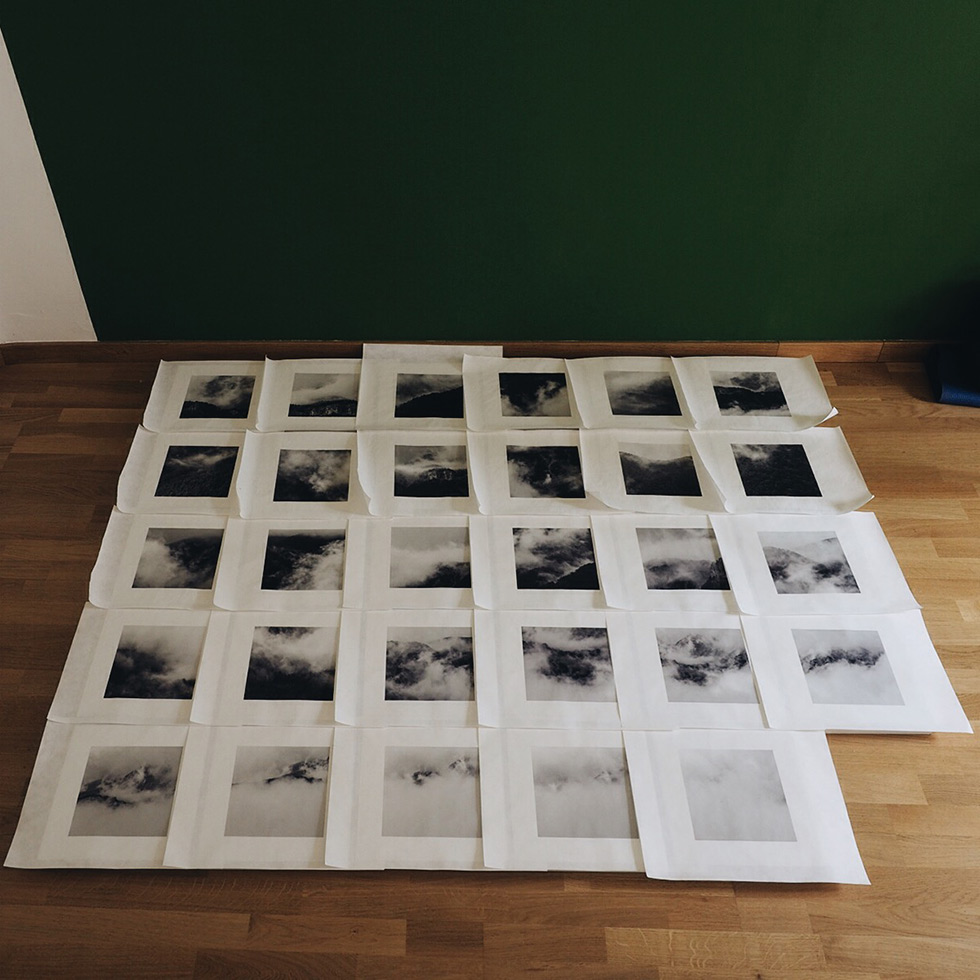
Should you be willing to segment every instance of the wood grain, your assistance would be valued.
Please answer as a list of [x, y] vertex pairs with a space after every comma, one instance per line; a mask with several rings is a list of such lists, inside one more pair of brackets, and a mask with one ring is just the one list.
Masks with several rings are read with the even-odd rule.
[[[13, 978], [220, 978], [316, 978], [320, 980], [568, 980], [953, 980], [980, 977], [980, 741], [974, 736], [834, 736], [830, 742], [860, 849], [872, 882], [871, 887], [655, 882], [638, 875], [381, 872], [0, 871], [0, 976]], [[14, 354], [0, 370], [0, 770], [0, 852], [8, 848], [51, 701], [87, 590], [87, 581], [114, 498], [116, 481], [153, 378], [156, 356], [146, 345], [111, 345], [115, 350], [65, 363]], [[876, 498], [871, 504], [902, 563], [941, 657], [975, 726], [980, 714], [980, 412], [933, 403], [921, 365], [885, 359], [886, 344], [874, 359], [820, 363], [842, 427]], [[186, 357], [184, 344], [161, 356]], [[846, 346], [836, 356], [851, 358], [857, 350]], [[204, 357], [222, 357], [210, 344]]]

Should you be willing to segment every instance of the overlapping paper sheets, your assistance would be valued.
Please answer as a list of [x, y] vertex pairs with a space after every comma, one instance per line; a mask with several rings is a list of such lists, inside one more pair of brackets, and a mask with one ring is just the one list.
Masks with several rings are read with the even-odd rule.
[[8, 863], [22, 866], [334, 868], [556, 869], [642, 871], [657, 878], [866, 881], [825, 739], [825, 731], [917, 732], [970, 730], [875, 515], [853, 511], [871, 499], [840, 428], [813, 428], [835, 414], [810, 358], [503, 358], [498, 350], [428, 346], [366, 349], [362, 359], [162, 363], [134, 443], [49, 720]]

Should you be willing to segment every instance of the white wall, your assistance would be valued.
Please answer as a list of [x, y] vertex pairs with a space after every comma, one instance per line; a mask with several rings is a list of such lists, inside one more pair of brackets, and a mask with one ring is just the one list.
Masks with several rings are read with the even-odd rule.
[[0, 343], [36, 341], [75, 341], [96, 339], [60, 220], [3, 38], [0, 34]]

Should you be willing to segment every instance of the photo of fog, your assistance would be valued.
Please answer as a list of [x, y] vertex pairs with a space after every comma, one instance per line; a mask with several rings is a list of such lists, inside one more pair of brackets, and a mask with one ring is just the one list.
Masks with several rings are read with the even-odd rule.
[[473, 649], [472, 630], [468, 628], [435, 626], [427, 627], [389, 626], [386, 648], [385, 685], [385, 701], [472, 701], [474, 697]]
[[469, 491], [466, 445], [394, 445], [394, 496], [406, 497], [431, 498], [438, 497], [468, 497]]
[[639, 527], [636, 531], [647, 588], [653, 590], [685, 590], [689, 589], [708, 590], [728, 590], [730, 586], [713, 530], [705, 528]]
[[517, 589], [552, 589], [599, 590], [599, 581], [591, 529], [574, 527], [530, 528], [514, 527], [513, 532]]
[[776, 372], [757, 371], [737, 372], [711, 371], [711, 380], [721, 415], [789, 416], [790, 412]]
[[336, 529], [322, 530], [269, 530], [261, 583], [261, 590], [340, 590], [343, 586], [345, 547], [345, 531]]
[[463, 379], [460, 373], [398, 373], [396, 381], [394, 418], [442, 418], [463, 419], [464, 412]]
[[859, 589], [836, 533], [830, 532], [770, 531], [759, 533], [759, 538], [777, 593], [784, 594], [832, 593], [860, 593]]
[[273, 501], [346, 501], [349, 497], [351, 451], [343, 449], [281, 449], [273, 495]]
[[655, 632], [668, 701], [679, 702], [758, 703], [748, 657], [740, 629], [731, 628], [713, 629], [692, 629], [657, 627]]
[[458, 748], [438, 746], [388, 746], [385, 751], [382, 815], [382, 836], [387, 837], [421, 837], [476, 838], [482, 835], [478, 752], [477, 748]]
[[182, 749], [178, 746], [93, 746], [85, 767], [68, 836], [106, 836], [161, 837], [167, 834]]
[[358, 373], [295, 373], [288, 411], [288, 417], [356, 418], [359, 377]]
[[799, 444], [732, 444], [732, 450], [746, 496], [772, 496], [821, 497], [821, 492], [804, 447]]
[[668, 372], [624, 371], [617, 370], [604, 372], [605, 383], [612, 415], [633, 416], [678, 416], [682, 414], [671, 376]]
[[619, 453], [626, 493], [630, 495], [674, 496], [701, 497], [702, 492], [691, 449], [687, 446], [666, 444], [657, 445], [633, 443], [621, 443]]
[[105, 698], [126, 698], [186, 700], [192, 698], [206, 630], [203, 626], [165, 625], [128, 625], [122, 629], [104, 693]]
[[467, 526], [393, 526], [391, 530], [391, 545], [389, 582], [390, 588], [471, 588], [469, 534]]
[[236, 753], [224, 835], [231, 837], [322, 837], [324, 833], [328, 768], [330, 753], [327, 747], [262, 746], [240, 745]]
[[154, 496], [181, 497], [207, 497], [224, 498], [229, 495], [239, 448], [232, 446], [174, 446], [168, 448]]
[[539, 497], [584, 499], [585, 493], [579, 450], [576, 446], [508, 446], [506, 450], [510, 496], [521, 498], [535, 498]]
[[575, 627], [525, 626], [521, 628], [526, 699], [532, 701], [616, 702], [616, 695], [607, 630], [603, 627]]
[[618, 747], [600, 747], [534, 746], [531, 750], [537, 829], [538, 837], [638, 839], [638, 833], [632, 798], [625, 751]]
[[773, 751], [765, 749], [689, 749], [680, 751], [680, 762], [695, 838], [699, 840], [764, 841], [796, 841], [796, 836]]
[[811, 630], [793, 629], [792, 633], [812, 703], [821, 704], [900, 705], [905, 703], [878, 633], [874, 630], [847, 630], [827, 629]]
[[222, 529], [198, 528], [149, 528], [146, 537], [133, 581], [133, 588], [212, 589], [223, 536]]
[[501, 399], [501, 412], [503, 416], [520, 417], [542, 416], [547, 417], [571, 417], [571, 410], [566, 376], [563, 372], [545, 373], [523, 372], [499, 372], [499, 388]]
[[254, 628], [244, 693], [244, 700], [278, 701], [282, 700], [333, 701], [339, 628], [333, 627], [268, 626]]
[[191, 377], [180, 413], [180, 418], [213, 418], [244, 419], [248, 417], [252, 395], [256, 378], [251, 375], [201, 375]]

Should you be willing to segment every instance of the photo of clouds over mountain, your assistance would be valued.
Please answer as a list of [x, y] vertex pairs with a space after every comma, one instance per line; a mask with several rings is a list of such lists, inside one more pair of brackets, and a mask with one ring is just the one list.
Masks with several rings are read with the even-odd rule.
[[273, 495], [273, 501], [347, 501], [349, 494], [351, 451], [342, 449], [281, 449]]
[[611, 411], [613, 415], [634, 416], [678, 416], [682, 414], [671, 375], [665, 372], [621, 371], [605, 371], [604, 376]]
[[752, 415], [789, 416], [790, 412], [777, 373], [764, 371], [732, 372], [711, 371], [711, 380], [721, 415]]
[[585, 492], [579, 450], [576, 446], [508, 446], [506, 448], [510, 497], [531, 498], [543, 497], [566, 498], [585, 498]]
[[396, 526], [391, 528], [391, 544], [389, 584], [391, 588], [471, 588], [469, 534], [467, 526], [422, 526], [416, 527]]
[[833, 629], [803, 630], [792, 631], [812, 703], [823, 704], [900, 705], [905, 703], [878, 633], [874, 630], [839, 630]]
[[196, 528], [149, 528], [146, 537], [133, 582], [133, 588], [163, 588], [208, 589], [212, 588], [223, 536], [222, 529]]
[[774, 754], [769, 749], [690, 749], [680, 751], [680, 762], [695, 838], [699, 840], [766, 841], [796, 841], [796, 837]]
[[96, 746], [91, 749], [82, 779], [68, 836], [111, 836], [162, 837], [167, 833], [182, 750], [179, 746]]
[[287, 700], [328, 701], [333, 700], [339, 629], [333, 627], [269, 626], [254, 628], [244, 693], [244, 700]]
[[611, 656], [607, 632], [603, 627], [573, 627], [525, 626], [521, 628], [526, 699], [532, 701], [616, 702], [616, 696]]
[[654, 590], [671, 589], [728, 590], [730, 586], [713, 530], [705, 528], [677, 528], [639, 527], [636, 531], [647, 588]]
[[326, 747], [263, 746], [241, 745], [237, 748], [224, 835], [232, 837], [321, 837], [324, 833], [327, 783], [330, 752]]
[[343, 586], [343, 578], [346, 536], [343, 530], [311, 530], [300, 531], [269, 530], [261, 584], [262, 590], [340, 590]]
[[359, 377], [357, 373], [295, 373], [287, 415], [292, 417], [354, 418], [356, 414]]
[[215, 418], [244, 419], [248, 417], [252, 395], [256, 378], [251, 375], [204, 375], [191, 377], [180, 413], [180, 418]]
[[154, 496], [185, 497], [210, 497], [223, 498], [229, 495], [239, 448], [232, 446], [174, 446], [168, 448]]
[[746, 496], [774, 496], [821, 497], [821, 492], [804, 447], [799, 444], [732, 444], [732, 450]]
[[626, 493], [630, 495], [679, 496], [701, 497], [702, 491], [691, 450], [685, 446], [665, 444], [658, 445], [631, 443], [621, 443], [619, 453]]
[[394, 445], [394, 496], [427, 498], [440, 497], [468, 497], [469, 485], [466, 445]]
[[394, 418], [443, 418], [462, 419], [464, 415], [463, 381], [460, 373], [398, 373], [396, 381]]
[[524, 372], [499, 372], [499, 383], [502, 415], [524, 417], [536, 416], [557, 417], [571, 417], [571, 412], [566, 375], [562, 372], [546, 373]]
[[636, 839], [638, 835], [625, 753], [620, 747], [598, 747], [536, 746], [531, 749], [537, 829], [538, 837]]
[[656, 637], [668, 700], [672, 702], [701, 702], [758, 703], [748, 657], [740, 630], [732, 628], [712, 629], [693, 629], [657, 627]]
[[388, 631], [385, 674], [385, 700], [438, 701], [472, 701], [474, 697], [472, 630], [458, 627], [423, 627], [391, 626]]
[[777, 593], [784, 594], [829, 593], [859, 593], [860, 589], [854, 577], [837, 535], [832, 532], [772, 531], [759, 533], [759, 538]]
[[476, 838], [482, 835], [478, 751], [474, 748], [457, 748], [438, 746], [388, 746], [385, 751], [384, 780], [382, 811], [382, 835], [386, 837], [423, 837]]
[[186, 700], [192, 697], [204, 640], [204, 626], [160, 625], [128, 625], [122, 629], [104, 693], [105, 698], [129, 698]]
[[591, 532], [590, 528], [557, 527], [553, 528], [513, 528], [517, 588], [522, 589], [568, 589], [597, 591], [600, 586]]

